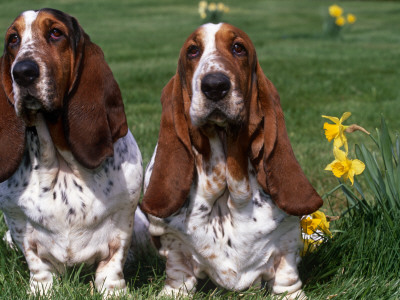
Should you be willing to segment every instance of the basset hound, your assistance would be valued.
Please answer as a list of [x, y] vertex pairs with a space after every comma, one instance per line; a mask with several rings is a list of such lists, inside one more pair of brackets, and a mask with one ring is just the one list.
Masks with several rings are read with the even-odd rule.
[[181, 50], [176, 73], [163, 90], [161, 98], [162, 112], [158, 144], [145, 173], [145, 192], [141, 207], [148, 215], [150, 222], [150, 234], [158, 241], [159, 253], [166, 258], [166, 282], [161, 294], [178, 295], [194, 292], [198, 278], [209, 277], [215, 284], [229, 290], [243, 290], [261, 282], [266, 282], [274, 294], [288, 293], [288, 298], [304, 296], [297, 268], [300, 243], [300, 216], [317, 210], [322, 204], [322, 200], [307, 180], [294, 156], [286, 130], [279, 96], [274, 86], [265, 76], [257, 60], [255, 48], [247, 35], [239, 29], [227, 24], [205, 24], [193, 32], [185, 42]]
[[42, 9], [37, 11], [26, 11], [16, 18], [6, 32], [4, 53], [1, 58], [0, 125], [0, 205], [9, 229], [8, 235], [24, 254], [30, 271], [30, 288], [33, 293], [46, 293], [52, 285], [54, 274], [62, 273], [66, 267], [81, 263], [96, 265], [95, 286], [105, 294], [125, 292], [126, 288], [123, 272], [123, 267], [130, 244], [134, 222], [135, 210], [140, 197], [143, 172], [141, 154], [134, 138], [128, 128], [121, 93], [101, 50], [82, 29], [76, 19], [60, 11], [52, 9]]

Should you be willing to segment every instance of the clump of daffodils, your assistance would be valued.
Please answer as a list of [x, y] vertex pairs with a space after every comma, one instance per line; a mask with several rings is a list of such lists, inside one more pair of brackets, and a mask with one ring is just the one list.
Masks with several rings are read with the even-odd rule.
[[199, 1], [198, 11], [203, 22], [207, 22], [218, 23], [220, 22], [224, 13], [228, 13], [229, 11], [229, 7], [220, 2], [220, 3], [211, 2], [209, 3], [206, 1]]
[[332, 5], [328, 7], [328, 15], [325, 21], [324, 25], [324, 29], [325, 33], [331, 36], [338, 36], [343, 27], [347, 25], [351, 25], [355, 23], [357, 19], [355, 15], [350, 13], [349, 12], [346, 16], [343, 12], [343, 8], [335, 4]]
[[328, 239], [332, 237], [332, 235], [329, 228], [330, 224], [326, 217], [324, 213], [320, 211], [316, 211], [310, 215], [303, 216], [301, 220], [301, 230], [303, 242], [303, 248], [300, 253], [302, 257], [307, 253], [316, 250], [318, 246]]
[[[355, 131], [361, 131], [368, 134], [370, 133], [363, 128], [355, 124], [351, 125], [345, 125], [342, 123], [351, 116], [351, 112], [345, 112], [340, 118], [322, 115], [322, 117], [331, 121], [332, 123], [325, 122], [323, 126], [326, 138], [329, 142], [333, 141], [333, 153], [335, 158], [331, 163], [326, 166], [325, 170], [331, 171], [333, 175], [344, 180], [350, 180], [352, 186], [354, 183], [354, 177], [362, 173], [365, 168], [365, 164], [361, 161], [357, 159], [350, 159], [348, 156], [349, 150], [347, 137], [346, 137], [345, 133], [351, 133]], [[300, 255], [304, 256], [306, 253], [314, 251], [318, 246], [328, 239], [332, 237], [329, 227], [329, 222], [324, 213], [320, 211], [316, 211], [310, 215], [303, 216], [301, 220], [301, 229], [303, 244], [303, 248]]]
[[333, 122], [333, 124], [325, 122], [324, 124], [325, 136], [330, 143], [333, 139], [333, 152], [335, 160], [326, 166], [325, 170], [331, 171], [333, 175], [344, 180], [350, 180], [351, 184], [354, 185], [354, 176], [362, 173], [365, 168], [365, 164], [361, 161], [357, 159], [348, 159], [348, 143], [344, 132], [349, 133], [359, 130], [369, 134], [365, 129], [355, 124], [349, 126], [342, 123], [351, 116], [351, 112], [345, 112], [340, 119], [336, 117], [332, 117], [323, 115], [322, 117], [328, 119]]

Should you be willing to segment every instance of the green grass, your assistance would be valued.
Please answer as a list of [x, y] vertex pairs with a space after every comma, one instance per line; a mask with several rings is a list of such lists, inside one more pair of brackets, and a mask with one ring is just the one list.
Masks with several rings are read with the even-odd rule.
[[[371, 131], [379, 125], [381, 113], [394, 133], [400, 129], [400, 58], [400, 4], [396, 2], [353, 1], [337, 2], [348, 12], [355, 14], [358, 19], [352, 29], [343, 33], [339, 39], [328, 39], [321, 34], [323, 17], [330, 1], [303, 0], [247, 1], [232, 0], [223, 2], [232, 9], [223, 19], [246, 31], [255, 45], [262, 68], [278, 89], [286, 119], [287, 128], [295, 153], [307, 176], [320, 194], [324, 194], [336, 185], [336, 179], [322, 169], [333, 160], [331, 149], [323, 134], [321, 114], [340, 116], [345, 110], [354, 113], [347, 123], [356, 123]], [[23, 10], [51, 7], [65, 11], [76, 17], [95, 43], [101, 46], [122, 91], [129, 125], [141, 149], [145, 164], [149, 161], [157, 139], [161, 109], [159, 101], [161, 90], [175, 72], [179, 51], [185, 39], [201, 23], [197, 11], [197, 1], [147, 0], [91, 0], [87, 1], [65, 0], [58, 1], [26, 0], [0, 1], [0, 32], [4, 33], [15, 17]], [[301, 268], [307, 293], [311, 299], [324, 299], [337, 293], [337, 299], [364, 299], [367, 295], [375, 299], [398, 298], [399, 274], [399, 232], [397, 228], [387, 233], [377, 230], [378, 223], [372, 225], [363, 219], [345, 220], [336, 226], [343, 232], [317, 254], [306, 257]], [[0, 240], [0, 298], [25, 299], [29, 273], [21, 253], [10, 250]], [[127, 276], [134, 298], [146, 299], [153, 296], [161, 289], [163, 276], [163, 263], [153, 257], [128, 270]], [[92, 275], [90, 271], [77, 269], [70, 272], [56, 283], [54, 299], [101, 299], [98, 294], [91, 295], [88, 282]], [[241, 298], [240, 294], [211, 289], [195, 297]], [[339, 194], [330, 204], [336, 214], [341, 212], [345, 204], [344, 196]], [[348, 139], [353, 150], [355, 144], [370, 141], [360, 133], [354, 133]], [[243, 294], [246, 299], [261, 298], [261, 292], [251, 289]], [[5, 224], [1, 222], [0, 237], [5, 231]]]

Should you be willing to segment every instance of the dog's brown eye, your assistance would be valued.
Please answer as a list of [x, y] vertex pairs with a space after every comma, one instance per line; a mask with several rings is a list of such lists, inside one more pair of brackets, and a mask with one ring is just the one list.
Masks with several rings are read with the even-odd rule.
[[56, 40], [60, 39], [63, 35], [62, 31], [56, 28], [52, 28], [54, 29], [51, 29], [50, 34], [50, 38], [54, 40]]
[[19, 36], [17, 34], [14, 34], [10, 35], [10, 36], [8, 40], [8, 44], [12, 46], [17, 44], [19, 41]]
[[196, 45], [193, 45], [189, 46], [189, 47], [187, 51], [187, 56], [191, 59], [198, 57], [200, 55], [200, 51], [199, 47], [195, 46]]
[[232, 50], [233, 54], [234, 54], [238, 56], [242, 56], [246, 54], [246, 50], [244, 46], [240, 43], [235, 43], [232, 48]]

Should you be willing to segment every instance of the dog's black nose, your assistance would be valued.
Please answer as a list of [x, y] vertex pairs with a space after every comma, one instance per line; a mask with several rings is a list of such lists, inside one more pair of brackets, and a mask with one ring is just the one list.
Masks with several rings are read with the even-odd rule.
[[216, 101], [223, 99], [228, 92], [229, 92], [231, 85], [229, 77], [222, 73], [212, 73], [205, 75], [201, 82], [201, 89], [204, 94], [207, 98], [211, 100]]
[[21, 86], [26, 87], [33, 83], [39, 76], [39, 67], [36, 62], [35, 62], [31, 60], [26, 60], [16, 63], [15, 65], [12, 72], [13, 73], [13, 77], [16, 83]]

